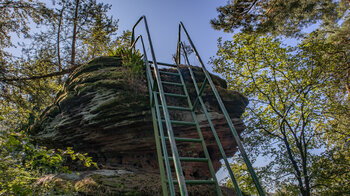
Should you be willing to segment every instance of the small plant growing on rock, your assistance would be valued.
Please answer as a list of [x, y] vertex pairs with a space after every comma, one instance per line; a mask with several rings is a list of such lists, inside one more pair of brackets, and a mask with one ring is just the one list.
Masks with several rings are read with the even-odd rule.
[[110, 52], [110, 56], [120, 56], [122, 59], [123, 66], [128, 68], [130, 69], [133, 76], [134, 77], [138, 78], [139, 77], [143, 77], [145, 73], [144, 63], [142, 59], [142, 55], [138, 52], [140, 51], [135, 51], [132, 49], [125, 47], [120, 47]]

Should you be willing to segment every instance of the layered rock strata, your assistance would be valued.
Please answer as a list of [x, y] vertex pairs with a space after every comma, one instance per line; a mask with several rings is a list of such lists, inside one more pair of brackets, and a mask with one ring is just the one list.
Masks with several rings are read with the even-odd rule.
[[[47, 109], [32, 129], [33, 136], [40, 143], [56, 148], [73, 147], [75, 151], [86, 152], [104, 169], [120, 169], [137, 172], [159, 175], [155, 141], [152, 123], [149, 96], [146, 79], [142, 76], [134, 76], [130, 69], [122, 65], [122, 60], [118, 57], [100, 57], [76, 69], [65, 82], [64, 87], [57, 95], [54, 104]], [[202, 96], [227, 155], [233, 155], [236, 151], [236, 144], [209, 86], [207, 86]], [[238, 93], [227, 89], [226, 82], [213, 74], [212, 78], [226, 107], [238, 133], [243, 131], [244, 125], [240, 117], [248, 103], [247, 99]], [[219, 170], [221, 156], [207, 121], [199, 105], [196, 112], [215, 170]], [[210, 177], [206, 164], [196, 163], [187, 163], [182, 166], [187, 179], [201, 179]], [[203, 152], [201, 146], [183, 142], [178, 144], [180, 156], [194, 156], [203, 157]], [[185, 126], [174, 126], [174, 132], [177, 137], [199, 138], [195, 127]], [[181, 66], [181, 71], [184, 78], [193, 104], [195, 97], [195, 91], [187, 66]], [[193, 121], [189, 112], [171, 111], [171, 118], [175, 120]], [[167, 98], [168, 105], [187, 106], [184, 98]], [[165, 92], [183, 94], [181, 88], [164, 85]], [[199, 68], [194, 68], [195, 75], [199, 86], [203, 83], [204, 77]], [[179, 82], [178, 76], [167, 76], [161, 76], [164, 81]], [[177, 72], [177, 69], [165, 69], [169, 72]]]

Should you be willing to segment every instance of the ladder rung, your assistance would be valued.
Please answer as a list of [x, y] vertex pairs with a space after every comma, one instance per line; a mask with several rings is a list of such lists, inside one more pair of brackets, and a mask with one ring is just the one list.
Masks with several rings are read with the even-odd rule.
[[[200, 139], [188, 138], [174, 137], [175, 141], [190, 142], [200, 142], [203, 140]], [[163, 137], [168, 140], [170, 139], [168, 137]]]
[[[176, 110], [185, 111], [193, 111], [189, 108], [176, 106], [167, 106], [168, 109]], [[162, 105], [159, 105], [159, 107], [162, 107]]]
[[168, 93], [164, 93], [165, 95], [175, 97], [187, 98], [186, 95], [178, 94]]
[[164, 84], [172, 85], [179, 86], [183, 86], [183, 84], [179, 83], [170, 82], [164, 81], [161, 82]]
[[[185, 180], [185, 183], [188, 184], [214, 184], [217, 183], [213, 180]], [[174, 179], [173, 182], [174, 184], [178, 184], [177, 179]]]
[[[163, 94], [167, 96], [178, 97], [183, 98], [187, 98], [186, 95], [178, 94], [169, 93], [165, 93]], [[159, 94], [159, 92], [157, 92], [155, 93]]]
[[[157, 62], [158, 65], [161, 65], [173, 67], [177, 67], [177, 65], [173, 64], [165, 63], [161, 62]], [[149, 61], [149, 63], [153, 64], [153, 61]]]
[[[202, 158], [186, 157], [179, 157], [180, 161], [187, 162], [208, 162], [208, 159], [206, 158]], [[169, 160], [173, 160], [173, 157], [168, 157]]]
[[168, 72], [164, 71], [159, 71], [159, 73], [170, 75], [179, 76], [179, 73]]
[[[169, 121], [173, 124], [184, 125], [191, 125], [195, 126], [196, 124], [197, 123], [186, 121], [179, 121], [175, 120], [171, 120]], [[162, 120], [163, 123], [165, 123], [165, 120]]]

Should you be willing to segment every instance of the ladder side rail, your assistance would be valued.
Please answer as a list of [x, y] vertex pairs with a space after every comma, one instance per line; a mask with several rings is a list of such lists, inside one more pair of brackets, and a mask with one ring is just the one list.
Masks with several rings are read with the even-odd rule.
[[[168, 194], [167, 186], [166, 181], [164, 165], [163, 160], [162, 150], [160, 142], [161, 140], [159, 137], [159, 132], [157, 123], [157, 119], [156, 115], [160, 114], [159, 109], [156, 114], [156, 110], [157, 109], [154, 108], [159, 107], [153, 103], [153, 97], [155, 97], [152, 90], [154, 86], [154, 81], [151, 72], [149, 62], [147, 58], [147, 56], [142, 35], [139, 35], [136, 39], [132, 44], [130, 48], [135, 50], [136, 43], [140, 40], [141, 40], [142, 47], [143, 51], [143, 59], [146, 66], [146, 74], [147, 84], [149, 92], [151, 109], [153, 128], [154, 126], [154, 131], [156, 146], [158, 161], [161, 177], [161, 182], [163, 194], [163, 196], [167, 196]], [[170, 160], [165, 160], [165, 163], [167, 172], [170, 172], [170, 179], [168, 175], [168, 180], [172, 181], [171, 172], [169, 161]], [[170, 193], [172, 196], [175, 195], [174, 186], [173, 184], [169, 184]], [[164, 153], [166, 157], [168, 157], [164, 138], [163, 136], [162, 147], [165, 146], [165, 151]], [[161, 126], [160, 130], [164, 135], [164, 133]], [[161, 122], [160, 125], [162, 126]], [[164, 147], [163, 150], [164, 152]]]
[[182, 170], [181, 164], [175, 140], [173, 131], [167, 106], [163, 88], [159, 71], [152, 43], [146, 18], [147, 17], [143, 16], [146, 30], [150, 47], [151, 52], [153, 61], [154, 63], [154, 73], [157, 81], [159, 93], [160, 100], [161, 100], [164, 117], [167, 130], [173, 158], [174, 162], [175, 169], [181, 195], [188, 195], [187, 188], [185, 182], [184, 176]]
[[[197, 119], [195, 112], [192, 109], [191, 114], [193, 119], [196, 125], [196, 129], [198, 134], [201, 141], [201, 143], [205, 156], [208, 160], [208, 164], [210, 172], [214, 181], [216, 182], [215, 184], [218, 195], [222, 196], [222, 193], [218, 183], [218, 181], [215, 174], [215, 169], [214, 171], [213, 167], [208, 150], [207, 149], [204, 138]], [[181, 73], [179, 65], [176, 62], [176, 59], [174, 58], [175, 63], [176, 63], [178, 72], [180, 76], [181, 83], [183, 84], [183, 89], [186, 96], [189, 107], [192, 108], [193, 106], [191, 102], [191, 100], [187, 90], [185, 82]]]
[[136, 44], [138, 41], [139, 40], [142, 38], [142, 35], [138, 35], [135, 41], [131, 42], [131, 43], [130, 49], [132, 49], [136, 50], [135, 45], [136, 47]]
[[[152, 74], [150, 68], [150, 64], [148, 63], [152, 62], [148, 60], [146, 51], [145, 46], [142, 35], [138, 35], [138, 36], [135, 41], [133, 41], [130, 48], [135, 50], [136, 44], [139, 41], [137, 40], [141, 40], [141, 43], [143, 51], [144, 58], [144, 62], [146, 66], [146, 76], [148, 76], [149, 75], [150, 77], [146, 79], [150, 79], [151, 86], [151, 90], [155, 89], [154, 88], [154, 80], [152, 76]], [[150, 93], [150, 98], [153, 98], [152, 93], [151, 95], [151, 91], [149, 91]], [[151, 99], [151, 106], [153, 103], [153, 99]]]
[[[168, 155], [166, 144], [163, 127], [161, 119], [157, 94], [154, 90], [154, 86], [155, 87], [153, 78], [149, 62], [146, 57], [146, 63], [147, 75], [150, 80], [152, 80], [153, 84], [149, 87], [149, 92], [152, 94], [150, 99], [155, 101], [153, 106], [152, 104], [152, 111], [156, 110], [156, 112], [157, 118], [153, 118], [153, 122], [157, 120], [158, 118], [158, 126], [157, 123], [153, 124], [154, 127], [158, 127], [159, 125], [160, 131], [158, 132], [155, 131], [156, 142], [160, 140], [162, 145], [162, 149], [164, 156], [160, 153], [157, 152], [158, 156], [158, 161], [161, 166], [163, 166], [163, 165], [163, 158], [165, 163], [167, 175], [167, 179], [170, 191], [170, 195], [175, 196], [175, 192], [174, 185], [172, 177], [172, 174], [169, 161], [166, 157], [170, 157]], [[143, 40], [141, 35], [141, 40], [143, 45], [143, 49], [146, 56], [146, 51], [145, 49]], [[164, 186], [166, 187], [165, 179], [162, 179], [162, 187]], [[165, 190], [165, 192], [163, 188], [163, 195], [167, 195], [167, 190]], [[159, 150], [158, 149], [158, 145], [157, 147], [157, 151], [161, 151]], [[161, 137], [159, 139], [159, 133]], [[164, 171], [164, 167], [163, 167], [163, 171]]]
[[155, 55], [151, 38], [148, 26], [147, 20], [145, 16], [142, 16], [137, 22], [134, 26], [132, 32], [132, 42], [134, 38], [134, 32], [137, 25], [143, 20], [144, 22], [145, 27], [148, 40], [154, 65], [154, 72], [156, 79], [159, 92], [160, 102], [161, 100], [164, 117], [170, 144], [173, 158], [174, 162], [175, 170], [180, 191], [181, 195], [183, 195], [187, 196], [188, 194], [182, 169], [177, 148], [174, 137], [174, 135], [167, 106], [163, 88], [159, 71], [158, 66]]
[[[160, 173], [162, 188], [163, 192], [163, 196], [167, 196], [168, 194], [168, 190], [166, 182], [165, 171], [163, 160], [163, 155], [162, 155], [159, 135], [159, 132], [156, 117], [155, 119], [156, 114], [155, 109], [154, 107], [151, 108], [152, 118], [152, 122], [154, 129], [154, 137], [156, 144], [157, 152], [158, 162]], [[171, 195], [175, 195], [174, 187], [173, 183], [172, 185], [169, 185], [169, 187]], [[169, 166], [166, 165], [166, 170], [168, 171]], [[166, 179], [169, 181], [169, 178]], [[168, 161], [168, 165], [170, 165], [169, 163]], [[171, 173], [171, 170], [170, 171]]]
[[132, 32], [131, 43], [135, 42], [134, 41], [135, 33], [135, 29], [139, 23], [143, 20], [145, 16], [143, 16], [145, 15], [141, 16], [135, 24], [132, 29]]
[[[162, 155], [162, 147], [160, 147], [165, 145], [164, 144], [162, 140], [161, 143], [162, 141], [162, 145], [161, 146], [159, 134], [164, 130], [160, 129], [160, 131], [158, 128], [156, 116], [155, 106], [153, 106], [151, 107], [152, 119], [152, 123], [153, 123], [155, 139], [157, 152], [158, 163], [160, 170], [161, 178], [161, 182], [163, 193], [164, 196], [167, 196], [168, 194], [166, 179], [169, 181], [169, 180], [172, 181], [172, 179], [171, 175], [170, 175], [165, 176], [165, 171], [163, 159], [165, 157]], [[168, 160], [165, 160], [165, 165], [167, 173], [170, 172], [171, 173], [170, 165]], [[174, 196], [175, 194], [174, 188], [173, 184], [169, 184], [169, 187], [171, 195]], [[163, 152], [166, 155], [164, 156], [169, 156], [167, 154], [167, 152]], [[150, 85], [148, 85], [149, 87], [150, 90]], [[163, 150], [164, 151], [164, 147]]]
[[203, 82], [201, 87], [199, 91], [199, 93], [197, 93], [197, 97], [196, 98], [193, 105], [193, 109], [194, 111], [197, 106], [199, 99], [204, 91], [205, 87], [208, 82], [209, 81], [205, 78], [204, 82]]
[[[192, 69], [192, 65], [190, 63], [186, 52], [182, 43], [181, 42], [181, 47], [183, 51], [185, 57], [185, 61], [188, 65], [188, 67], [197, 95], [197, 99], [195, 100], [198, 100], [210, 126], [211, 130], [216, 142], [220, 152], [225, 164], [226, 168], [228, 171], [231, 179], [235, 187], [236, 192], [239, 196], [243, 196], [232, 170], [228, 161], [227, 158], [226, 154], [219, 138], [217, 134], [217, 132], [212, 122], [206, 107], [202, 98], [201, 95], [204, 84], [203, 83], [201, 89], [198, 89], [198, 86]], [[194, 110], [196, 108], [193, 108], [193, 112]], [[198, 102], [195, 102], [195, 104], [198, 103]], [[195, 107], [195, 105], [192, 106]]]
[[160, 157], [163, 158], [166, 166], [167, 178], [168, 183], [170, 191], [171, 196], [175, 196], [175, 192], [174, 185], [173, 181], [172, 174], [168, 157], [169, 157], [167, 150], [167, 146], [166, 144], [164, 132], [163, 125], [161, 118], [158, 100], [157, 96], [158, 96], [156, 92], [154, 90], [153, 93], [155, 105], [156, 106], [152, 106], [155, 108], [157, 117], [158, 124], [160, 131], [160, 137], [162, 145], [162, 148], [164, 156]]
[[240, 139], [234, 126], [230, 117], [216, 88], [211, 78], [209, 73], [205, 67], [203, 62], [188, 33], [182, 22], [181, 21], [179, 25], [180, 27], [178, 28], [183, 29], [183, 30], [196, 56], [209, 83], [213, 92], [222, 111], [229, 126], [230, 130], [233, 135], [236, 142], [243, 158], [245, 162], [249, 172], [250, 173], [259, 194], [260, 195], [264, 196], [265, 194], [261, 186], [256, 174], [248, 157]]

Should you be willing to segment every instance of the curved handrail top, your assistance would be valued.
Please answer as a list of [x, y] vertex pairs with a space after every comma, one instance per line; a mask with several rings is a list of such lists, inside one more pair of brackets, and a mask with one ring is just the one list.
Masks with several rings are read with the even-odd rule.
[[[181, 29], [183, 29], [186, 36], [188, 40], [189, 41], [192, 48], [197, 57], [197, 59], [198, 59], [201, 66], [204, 71], [205, 69], [205, 72], [208, 72], [196, 48], [194, 45], [194, 44], [189, 34], [182, 21], [180, 21], [179, 24], [179, 36], [181, 33]], [[181, 42], [180, 38], [178, 41], [179, 42]], [[180, 55], [179, 53], [178, 55]]]
[[143, 20], [141, 19], [146, 19], [146, 16], [144, 15], [142, 15], [135, 24], [132, 29], [132, 32], [131, 43], [135, 42], [134, 41], [134, 33], [136, 26]]
[[[131, 49], [135, 47], [136, 44], [140, 38], [142, 39], [142, 35], [138, 35], [135, 41], [131, 42], [131, 46], [130, 47]], [[142, 42], [143, 42], [144, 41], [142, 41]]]

